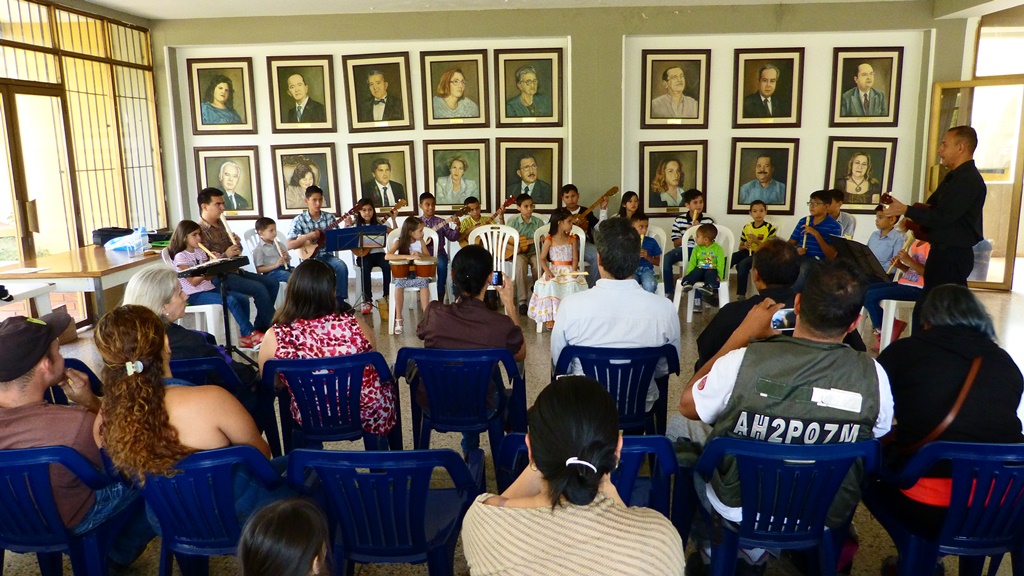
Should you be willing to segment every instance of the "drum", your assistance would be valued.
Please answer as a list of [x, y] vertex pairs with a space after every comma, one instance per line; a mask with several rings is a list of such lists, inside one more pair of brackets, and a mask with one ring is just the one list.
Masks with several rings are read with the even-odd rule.
[[414, 260], [415, 272], [417, 278], [432, 278], [436, 275], [437, 263], [437, 258], [425, 258], [423, 259], [418, 259]]
[[408, 278], [412, 272], [411, 260], [407, 259], [401, 260], [391, 260], [389, 261], [391, 273], [393, 278]]

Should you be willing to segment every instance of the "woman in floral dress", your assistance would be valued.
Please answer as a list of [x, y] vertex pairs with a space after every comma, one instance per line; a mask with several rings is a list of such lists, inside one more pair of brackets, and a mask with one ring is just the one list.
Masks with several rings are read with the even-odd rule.
[[575, 237], [571, 234], [572, 226], [572, 215], [566, 208], [560, 208], [551, 216], [548, 235], [544, 239], [540, 255], [540, 265], [544, 276], [536, 281], [527, 316], [539, 323], [543, 321], [549, 330], [553, 327], [559, 303], [567, 295], [588, 289], [584, 275], [573, 275], [577, 270], [579, 259], [579, 247]]

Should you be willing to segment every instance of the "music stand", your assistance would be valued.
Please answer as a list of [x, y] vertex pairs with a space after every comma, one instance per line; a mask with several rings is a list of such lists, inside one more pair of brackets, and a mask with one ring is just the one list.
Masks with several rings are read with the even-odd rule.
[[[364, 248], [384, 248], [388, 231], [387, 226], [383, 225], [369, 225], [365, 226], [356, 226], [340, 229], [325, 230], [325, 243], [323, 250], [334, 252]], [[359, 259], [360, 278], [362, 277], [363, 267], [362, 259]]]
[[837, 251], [836, 259], [843, 259], [852, 262], [862, 274], [869, 278], [879, 281], [890, 282], [891, 278], [882, 267], [878, 260], [866, 245], [839, 235], [832, 235], [831, 244]]

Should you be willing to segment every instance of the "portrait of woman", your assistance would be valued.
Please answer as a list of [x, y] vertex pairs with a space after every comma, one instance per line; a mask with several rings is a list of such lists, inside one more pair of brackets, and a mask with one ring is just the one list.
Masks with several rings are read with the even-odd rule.
[[880, 201], [881, 185], [879, 180], [873, 176], [870, 156], [864, 152], [856, 151], [850, 158], [845, 176], [837, 176], [835, 183], [835, 188], [841, 190], [845, 193], [845, 204], [876, 204]]
[[538, 93], [539, 83], [537, 71], [533, 65], [525, 65], [516, 69], [515, 74], [516, 85], [520, 92], [517, 96], [508, 99], [506, 103], [506, 115], [510, 117], [534, 117], [539, 116], [544, 117], [552, 115], [552, 104], [550, 95]]
[[454, 155], [448, 160], [447, 164], [449, 175], [436, 179], [435, 190], [436, 204], [445, 205], [461, 205], [468, 196], [479, 196], [479, 188], [477, 182], [464, 178], [466, 171], [470, 168], [467, 159], [461, 155]]
[[202, 124], [239, 124], [244, 123], [234, 107], [234, 88], [231, 80], [227, 76], [217, 75], [203, 91], [201, 107]]
[[683, 194], [685, 190], [682, 186], [684, 177], [681, 162], [675, 159], [666, 159], [659, 163], [651, 184], [650, 204], [654, 207], [676, 207], [684, 205]]
[[291, 209], [304, 209], [306, 205], [305, 202], [305, 190], [310, 186], [319, 185], [319, 179], [316, 174], [317, 170], [311, 163], [303, 159], [297, 162], [290, 178], [285, 192], [286, 208]]
[[460, 68], [453, 68], [444, 72], [440, 78], [433, 97], [433, 114], [435, 118], [475, 118], [481, 115], [477, 104], [465, 96], [467, 81], [464, 74]]

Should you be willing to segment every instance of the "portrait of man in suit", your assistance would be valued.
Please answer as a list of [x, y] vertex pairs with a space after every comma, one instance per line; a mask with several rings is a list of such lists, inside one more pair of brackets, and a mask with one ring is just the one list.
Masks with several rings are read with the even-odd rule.
[[281, 104], [285, 111], [284, 123], [320, 123], [327, 122], [327, 116], [324, 104], [316, 101], [309, 97], [309, 87], [303, 75], [298, 72], [287, 77], [287, 90], [294, 102]]
[[888, 116], [888, 100], [885, 94], [874, 87], [875, 77], [875, 70], [867, 61], [857, 65], [856, 73], [853, 78], [855, 86], [842, 94], [841, 101], [840, 116], [845, 117], [876, 116]]
[[400, 91], [389, 92], [389, 86], [384, 69], [373, 67], [366, 72], [366, 82], [369, 93], [367, 97], [360, 99], [357, 111], [358, 121], [363, 122], [399, 121], [404, 119], [404, 111]]
[[219, 188], [224, 191], [225, 208], [229, 211], [234, 211], [249, 210], [251, 206], [250, 202], [245, 197], [238, 193], [237, 189], [242, 171], [240, 165], [232, 160], [227, 160], [221, 164], [218, 177], [220, 184]]
[[370, 167], [373, 178], [361, 184], [362, 198], [371, 198], [377, 207], [389, 207], [394, 205], [398, 200], [403, 199], [407, 200], [404, 184], [391, 179], [392, 166], [390, 161], [384, 157], [378, 157], [371, 162]]
[[550, 183], [540, 179], [540, 174], [536, 158], [532, 152], [525, 151], [518, 154], [518, 161], [509, 165], [516, 167], [516, 178], [509, 182], [506, 188], [505, 197], [517, 197], [521, 194], [529, 194], [533, 199], [535, 204], [552, 204], [552, 188]]
[[758, 82], [758, 87], [757, 91], [744, 97], [743, 104], [743, 118], [762, 118], [787, 117], [791, 116], [791, 104], [788, 98], [777, 92], [781, 75], [780, 69], [776, 64], [769, 62], [760, 66], [757, 76]]

